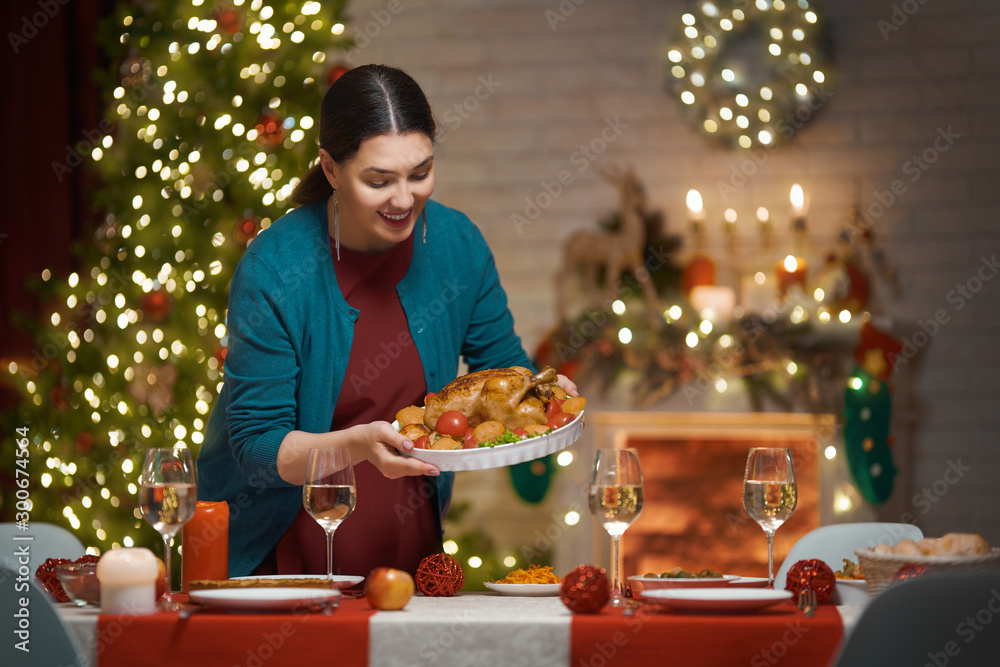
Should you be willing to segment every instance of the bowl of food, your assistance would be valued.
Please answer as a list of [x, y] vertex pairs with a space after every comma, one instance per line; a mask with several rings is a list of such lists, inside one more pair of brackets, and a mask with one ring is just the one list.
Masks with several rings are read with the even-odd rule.
[[860, 563], [856, 563], [850, 559], [844, 558], [843, 567], [835, 572], [836, 585], [831, 600], [835, 605], [865, 605], [869, 602], [868, 586], [865, 574]]
[[61, 563], [55, 567], [57, 577], [66, 594], [75, 605], [82, 607], [91, 606], [100, 607], [100, 583], [96, 571], [96, 563]]
[[724, 575], [718, 572], [707, 569], [696, 571], [688, 571], [676, 566], [672, 571], [661, 573], [648, 573], [642, 576], [632, 576], [628, 578], [630, 582], [639, 583], [642, 591], [649, 590], [681, 588], [703, 588], [728, 586], [731, 581], [739, 578], [731, 575]]

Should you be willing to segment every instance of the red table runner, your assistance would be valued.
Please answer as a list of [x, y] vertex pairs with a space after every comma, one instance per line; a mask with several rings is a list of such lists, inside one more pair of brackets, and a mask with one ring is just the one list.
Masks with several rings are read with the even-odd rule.
[[[162, 612], [146, 616], [99, 615], [96, 651], [99, 667], [132, 667], [172, 665], [179, 667], [245, 665], [249, 667], [272, 665], [314, 667], [334, 662], [340, 667], [366, 667], [368, 659], [368, 622], [374, 612], [364, 598], [354, 600], [342, 599], [339, 608], [330, 615], [315, 612], [295, 611], [284, 613], [232, 613], [221, 611], [201, 611], [182, 621], [175, 612]], [[347, 641], [337, 641], [335, 651], [331, 648], [334, 636]]]
[[668, 655], [671, 664], [707, 667], [730, 667], [736, 664], [763, 667], [780, 663], [784, 667], [799, 665], [814, 667], [830, 664], [842, 640], [842, 621], [835, 607], [821, 604], [812, 618], [807, 618], [791, 602], [760, 612], [749, 614], [691, 614], [644, 606], [632, 616], [624, 616], [622, 612], [606, 609], [597, 614], [573, 614], [571, 629], [571, 667], [607, 667], [613, 665], [635, 666], [661, 663]]

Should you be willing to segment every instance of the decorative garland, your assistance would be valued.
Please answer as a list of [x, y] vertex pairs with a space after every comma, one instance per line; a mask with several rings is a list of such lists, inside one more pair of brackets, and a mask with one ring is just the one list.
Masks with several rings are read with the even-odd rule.
[[[773, 147], [782, 141], [791, 139], [799, 128], [812, 117], [828, 98], [832, 69], [825, 27], [817, 11], [808, 0], [709, 0], [699, 3], [681, 16], [676, 37], [667, 53], [670, 69], [668, 88], [677, 95], [706, 137], [734, 148]], [[743, 38], [758, 48], [764, 72], [749, 72], [753, 60], [733, 53], [733, 45]]]

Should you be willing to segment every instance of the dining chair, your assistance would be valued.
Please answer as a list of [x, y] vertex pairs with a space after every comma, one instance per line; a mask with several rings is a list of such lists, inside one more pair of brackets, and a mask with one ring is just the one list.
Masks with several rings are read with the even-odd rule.
[[[34, 581], [33, 574], [22, 591], [18, 585], [16, 571], [0, 563], [0, 587], [4, 591], [0, 598], [0, 634], [4, 642], [0, 654], [4, 667], [38, 666], [92, 667], [88, 658], [81, 650], [66, 625], [57, 613], [55, 605], [44, 590]], [[19, 649], [18, 645], [26, 637], [15, 633], [26, 624], [29, 653]]]
[[893, 545], [904, 539], [918, 540], [924, 536], [922, 532], [917, 526], [907, 523], [864, 522], [856, 523], [833, 524], [820, 527], [809, 532], [796, 542], [782, 563], [775, 577], [774, 589], [781, 590], [785, 588], [787, 573], [794, 564], [803, 559], [821, 559], [834, 570], [840, 569], [845, 558], [857, 561], [854, 550], [864, 548], [870, 548], [880, 544]]
[[954, 667], [1000, 665], [1000, 630], [995, 626], [1000, 620], [1000, 571], [969, 574], [927, 574], [891, 585], [872, 599], [845, 640], [833, 667], [884, 667], [888, 665], [930, 665]]
[[[32, 521], [27, 530], [19, 529], [14, 522], [0, 523], [0, 544], [11, 546], [0, 551], [0, 564], [14, 571], [22, 564], [16, 550], [25, 546], [28, 552], [29, 566], [32, 578], [39, 567], [49, 558], [63, 558], [75, 560], [85, 554], [84, 546], [72, 532], [65, 528], [55, 524]], [[30, 536], [30, 540], [22, 539]]]

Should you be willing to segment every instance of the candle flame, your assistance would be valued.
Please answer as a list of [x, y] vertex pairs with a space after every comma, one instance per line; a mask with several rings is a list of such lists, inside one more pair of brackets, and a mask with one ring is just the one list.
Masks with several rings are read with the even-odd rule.
[[795, 272], [798, 268], [798, 263], [797, 258], [789, 254], [784, 260], [783, 267], [784, 265], [785, 270], [791, 273]]
[[686, 199], [687, 207], [692, 216], [696, 217], [702, 213], [703, 209], [703, 201], [699, 191], [692, 189], [688, 191]]

